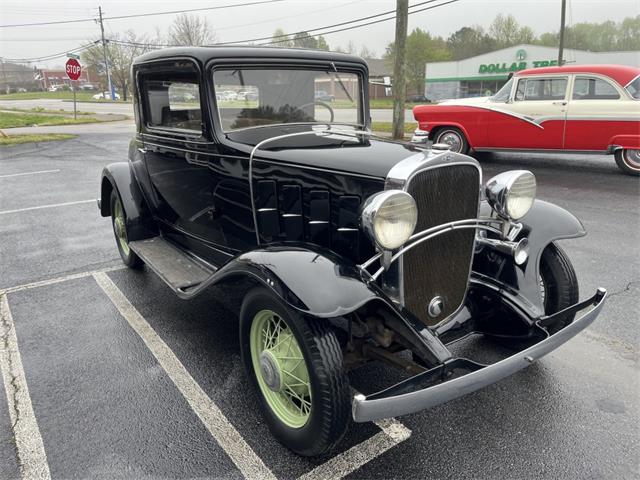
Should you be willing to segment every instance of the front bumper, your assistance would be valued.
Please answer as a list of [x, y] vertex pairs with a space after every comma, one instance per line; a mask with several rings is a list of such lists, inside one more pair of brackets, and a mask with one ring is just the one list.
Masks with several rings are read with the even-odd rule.
[[569, 325], [541, 341], [505, 359], [490, 365], [484, 365], [462, 358], [455, 358], [382, 391], [366, 397], [360, 394], [354, 397], [352, 408], [353, 419], [357, 422], [363, 422], [409, 414], [435, 406], [475, 391], [498, 381], [528, 366], [534, 361], [554, 350], [590, 325], [602, 310], [606, 296], [606, 290], [600, 288], [593, 297], [555, 314], [538, 320], [537, 324], [538, 328], [555, 323], [554, 319], [565, 313], [577, 313], [587, 309]]

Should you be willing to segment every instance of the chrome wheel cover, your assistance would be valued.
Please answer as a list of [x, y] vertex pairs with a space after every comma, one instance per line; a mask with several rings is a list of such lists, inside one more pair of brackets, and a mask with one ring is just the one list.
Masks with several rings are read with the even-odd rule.
[[444, 143], [450, 145], [451, 151], [459, 153], [462, 149], [463, 144], [463, 140], [458, 132], [447, 130], [438, 135], [437, 142], [434, 143]]
[[626, 165], [630, 168], [636, 171], [640, 171], [640, 150], [636, 149], [625, 149], [622, 153], [623, 158]]

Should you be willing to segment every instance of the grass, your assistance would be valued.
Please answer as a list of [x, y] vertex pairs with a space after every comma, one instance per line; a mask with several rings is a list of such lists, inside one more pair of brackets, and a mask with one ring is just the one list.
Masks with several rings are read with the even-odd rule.
[[0, 136], [0, 146], [10, 146], [19, 144], [66, 140], [77, 137], [77, 135], [69, 134], [22, 134], [18, 135]]
[[[37, 92], [15, 93], [0, 95], [0, 101], [5, 100], [22, 100], [45, 99], [54, 99], [73, 100], [73, 91], [57, 91], [55, 92]], [[76, 97], [77, 101], [106, 102], [111, 102], [111, 100], [93, 100], [92, 96], [100, 91], [76, 91]]]
[[[372, 122], [372, 131], [377, 132], [392, 133], [392, 122]], [[417, 123], [411, 122], [405, 122], [404, 127], [405, 134], [412, 134], [417, 127]]]
[[[57, 110], [46, 109], [42, 107], [36, 107], [29, 109], [24, 109], [13, 107], [9, 108], [0, 108], [3, 110], [9, 110], [17, 112], [32, 113], [54, 114], [61, 115], [73, 115], [73, 111], [61, 109]], [[77, 115], [93, 115], [96, 113], [94, 112], [77, 111]]]
[[5, 128], [25, 127], [34, 125], [45, 126], [75, 124], [100, 122], [96, 118], [87, 116], [83, 118], [74, 119], [70, 116], [56, 115], [41, 115], [33, 113], [20, 113], [0, 112], [0, 129]]

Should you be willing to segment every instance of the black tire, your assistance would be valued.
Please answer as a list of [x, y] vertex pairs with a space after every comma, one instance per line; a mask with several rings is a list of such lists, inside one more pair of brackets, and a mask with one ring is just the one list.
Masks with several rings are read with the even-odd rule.
[[[113, 231], [120, 256], [124, 264], [128, 267], [134, 269], [140, 269], [144, 264], [141, 258], [132, 250], [127, 248], [128, 251], [125, 251], [118, 234], [118, 228], [116, 225], [116, 211], [118, 202], [122, 205], [118, 192], [114, 189], [111, 194], [110, 201], [110, 208]], [[126, 214], [123, 207], [121, 212], [124, 216], [126, 226]], [[124, 241], [128, 244], [126, 237], [127, 234], [125, 225], [125, 237]]]
[[[550, 315], [577, 303], [579, 298], [579, 288], [577, 278], [575, 272], [571, 263], [565, 252], [555, 244], [551, 243], [545, 249], [542, 254], [540, 262], [540, 282], [544, 300], [545, 315]], [[553, 333], [563, 328], [568, 325], [573, 321], [575, 314], [566, 314], [557, 323], [549, 327], [549, 332]]]
[[614, 153], [616, 163], [619, 169], [626, 174], [634, 176], [640, 176], [640, 150], [634, 149], [617, 149]]
[[[319, 455], [328, 452], [342, 440], [350, 421], [350, 403], [351, 399], [348, 379], [342, 365], [343, 357], [337, 338], [326, 320], [320, 319], [307, 320], [287, 306], [273, 293], [264, 287], [256, 287], [245, 296], [240, 314], [240, 338], [242, 358], [246, 372], [258, 395], [265, 420], [271, 432], [280, 443], [298, 454], [305, 456]], [[266, 309], [271, 310], [283, 320], [290, 329], [299, 345], [308, 371], [312, 402], [309, 416], [305, 424], [298, 428], [293, 428], [285, 424], [274, 412], [265, 398], [257, 379], [252, 359], [250, 343], [251, 326], [257, 314]]]
[[455, 127], [442, 127], [436, 131], [433, 137], [433, 143], [446, 143], [452, 145], [452, 142], [446, 140], [446, 136], [454, 136], [458, 138], [457, 143], [458, 147], [455, 148], [452, 146], [451, 151], [458, 153], [467, 154], [469, 151], [469, 144], [463, 132], [459, 129]]

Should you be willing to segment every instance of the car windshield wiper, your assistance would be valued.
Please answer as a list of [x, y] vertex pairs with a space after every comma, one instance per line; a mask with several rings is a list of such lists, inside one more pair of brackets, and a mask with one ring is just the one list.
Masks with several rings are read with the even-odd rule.
[[340, 79], [338, 75], [338, 71], [333, 61], [331, 64], [333, 68], [335, 73], [334, 74], [335, 79], [338, 81], [340, 86], [350, 102], [354, 102], [353, 98], [351, 96], [347, 90], [341, 79]]

